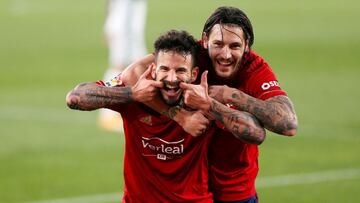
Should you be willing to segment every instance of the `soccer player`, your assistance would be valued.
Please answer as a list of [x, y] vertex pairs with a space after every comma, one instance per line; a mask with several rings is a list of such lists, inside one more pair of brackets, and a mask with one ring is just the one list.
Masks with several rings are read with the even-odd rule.
[[[104, 29], [109, 52], [109, 66], [104, 75], [103, 81], [108, 81], [123, 71], [129, 64], [143, 56], [147, 53], [144, 33], [145, 33], [147, 6], [147, 0], [107, 0], [107, 14]], [[98, 125], [104, 129], [117, 132], [122, 130], [121, 123], [121, 118], [118, 113], [107, 109], [101, 109], [99, 113]]]
[[[204, 26], [201, 44], [203, 48], [199, 57], [199, 68], [209, 68], [209, 94], [213, 99], [207, 98], [207, 87], [200, 85], [180, 85], [185, 91], [185, 105], [207, 111], [227, 128], [215, 134], [212, 139], [209, 152], [210, 172], [210, 186], [214, 194], [215, 202], [230, 202], [253, 203], [258, 201], [255, 186], [255, 181], [258, 171], [258, 147], [245, 138], [254, 132], [241, 124], [230, 125], [225, 117], [229, 117], [230, 109], [235, 109], [239, 112], [247, 112], [255, 116], [266, 129], [281, 135], [292, 136], [296, 134], [297, 126], [297, 117], [292, 103], [285, 91], [280, 88], [279, 83], [274, 73], [264, 59], [251, 49], [254, 40], [253, 29], [250, 21], [244, 12], [237, 8], [231, 7], [219, 7], [207, 20]], [[125, 83], [132, 84], [134, 77], [143, 71], [153, 56], [149, 55], [128, 69], [123, 76]]]
[[[67, 103], [70, 108], [82, 110], [92, 110], [100, 108], [108, 108], [121, 113], [123, 121], [126, 142], [124, 164], [124, 191], [123, 202], [213, 202], [212, 194], [208, 189], [208, 162], [207, 153], [213, 129], [208, 129], [207, 133], [198, 137], [194, 137], [187, 133], [174, 121], [152, 110], [140, 102], [147, 102], [157, 95], [158, 89], [163, 100], [170, 106], [178, 105], [182, 95], [182, 91], [179, 87], [180, 82], [189, 83], [195, 80], [199, 71], [195, 65], [196, 57], [199, 46], [192, 36], [184, 31], [170, 31], [159, 37], [155, 43], [155, 61], [151, 64], [149, 69], [144, 73], [133, 87], [124, 87], [120, 77], [107, 83], [100, 81], [96, 83], [85, 83], [79, 85], [67, 95]], [[194, 112], [192, 121], [194, 125], [207, 126], [209, 121], [199, 112]]]

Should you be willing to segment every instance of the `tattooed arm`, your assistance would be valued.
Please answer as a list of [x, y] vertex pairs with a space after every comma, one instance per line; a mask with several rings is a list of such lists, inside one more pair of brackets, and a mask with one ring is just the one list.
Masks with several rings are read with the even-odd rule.
[[211, 96], [215, 98], [222, 103], [229, 103], [235, 105], [239, 110], [248, 112], [255, 116], [264, 126], [267, 129], [273, 132], [284, 135], [288, 136], [292, 136], [296, 134], [298, 124], [297, 117], [295, 112], [294, 107], [290, 99], [286, 96], [275, 96], [266, 100], [263, 100], [252, 97], [237, 89], [224, 86], [212, 86], [209, 91]]
[[89, 111], [101, 108], [111, 108], [121, 104], [127, 103], [133, 101], [131, 87], [107, 87], [93, 83], [84, 83], [79, 85], [67, 94], [66, 99], [67, 104], [69, 108], [78, 110]]
[[163, 83], [161, 82], [148, 79], [148, 78], [151, 73], [151, 68], [148, 68], [139, 78], [135, 85], [131, 87], [108, 87], [96, 84], [97, 83], [86, 83], [78, 85], [75, 89], [68, 93], [66, 98], [67, 104], [71, 109], [85, 110], [89, 111], [101, 108], [107, 108], [111, 109], [122, 104], [134, 101], [141, 102], [145, 103], [150, 101], [157, 96], [158, 88], [163, 87]]
[[261, 144], [265, 139], [265, 131], [256, 118], [256, 117], [246, 112], [231, 108], [219, 102], [212, 98], [208, 95], [207, 72], [203, 72], [200, 85], [197, 85], [181, 83], [180, 86], [184, 91], [184, 100], [185, 104], [192, 108], [199, 109], [207, 113], [208, 117], [210, 117], [221, 122], [227, 130], [231, 132], [234, 136], [246, 142], [254, 144]]
[[255, 117], [249, 113], [233, 109], [230, 108], [211, 98], [211, 105], [209, 109], [209, 113], [217, 120], [221, 122], [225, 127], [227, 129], [237, 138], [249, 143], [256, 144], [261, 144], [265, 139], [266, 132]]

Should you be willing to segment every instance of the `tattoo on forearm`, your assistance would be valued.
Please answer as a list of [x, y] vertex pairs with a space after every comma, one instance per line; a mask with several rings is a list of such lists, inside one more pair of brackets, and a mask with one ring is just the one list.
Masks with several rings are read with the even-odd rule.
[[219, 121], [235, 136], [240, 139], [250, 143], [260, 143], [264, 140], [265, 136], [265, 131], [255, 117], [248, 113], [237, 110], [232, 109], [218, 102], [213, 100], [210, 109], [210, 114], [215, 117], [215, 119]]
[[252, 114], [268, 129], [273, 132], [281, 134], [285, 134], [287, 131], [292, 130], [297, 128], [297, 120], [295, 111], [292, 103], [288, 97], [284, 96], [276, 96], [264, 101], [259, 99], [254, 98], [240, 91], [237, 91], [232, 93], [232, 104], [236, 106], [238, 110], [246, 111]]
[[86, 98], [86, 102], [92, 104], [96, 106], [106, 107], [125, 103], [132, 101], [131, 96], [131, 88], [129, 87], [111, 87], [113, 88], [105, 87], [99, 87], [95, 89], [89, 89], [85, 91]]
[[71, 94], [74, 96], [78, 97], [78, 102], [69, 106], [71, 108], [81, 110], [92, 110], [100, 108], [110, 108], [117, 105], [127, 103], [132, 101], [132, 96], [131, 87], [106, 87], [98, 85], [92, 84], [88, 84], [84, 83], [86, 84], [81, 84], [75, 88]]

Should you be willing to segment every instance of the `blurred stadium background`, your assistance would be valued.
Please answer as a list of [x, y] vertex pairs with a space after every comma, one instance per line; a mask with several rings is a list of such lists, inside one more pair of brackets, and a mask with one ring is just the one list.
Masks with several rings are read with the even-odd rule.
[[[79, 112], [66, 109], [65, 94], [79, 82], [100, 80], [107, 66], [107, 50], [103, 36], [103, 25], [106, 10], [105, 1], [67, 0], [0, 0], [0, 198], [0, 202], [119, 202], [123, 187], [122, 168], [124, 140], [122, 135], [103, 131], [96, 126], [97, 112]], [[360, 112], [359, 108], [360, 92], [358, 86], [360, 71], [360, 29], [358, 21], [360, 17], [360, 2], [353, 0], [336, 1], [288, 0], [269, 1], [231, 0], [180, 0], [149, 0], [148, 18], [146, 32], [148, 48], [152, 52], [152, 43], [159, 34], [172, 28], [188, 30], [199, 39], [204, 21], [217, 6], [232, 5], [244, 9], [252, 21], [255, 32], [255, 44], [253, 48], [268, 61], [277, 74], [282, 86], [289, 94], [296, 106], [300, 126], [297, 137], [287, 138], [268, 133], [267, 139], [260, 147], [260, 172], [257, 184], [261, 202], [272, 203], [287, 202], [296, 203], [319, 202], [360, 202]]]

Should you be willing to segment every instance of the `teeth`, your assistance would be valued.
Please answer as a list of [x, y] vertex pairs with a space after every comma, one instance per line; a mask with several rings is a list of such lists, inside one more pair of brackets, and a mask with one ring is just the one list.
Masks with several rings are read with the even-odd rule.
[[165, 86], [170, 89], [174, 89], [178, 88], [178, 86], [168, 85]]
[[219, 61], [217, 62], [221, 65], [226, 65], [224, 66], [229, 65], [230, 65], [233, 63], [230, 61]]
[[225, 65], [230, 65], [232, 63], [221, 63], [221, 62], [218, 64]]

